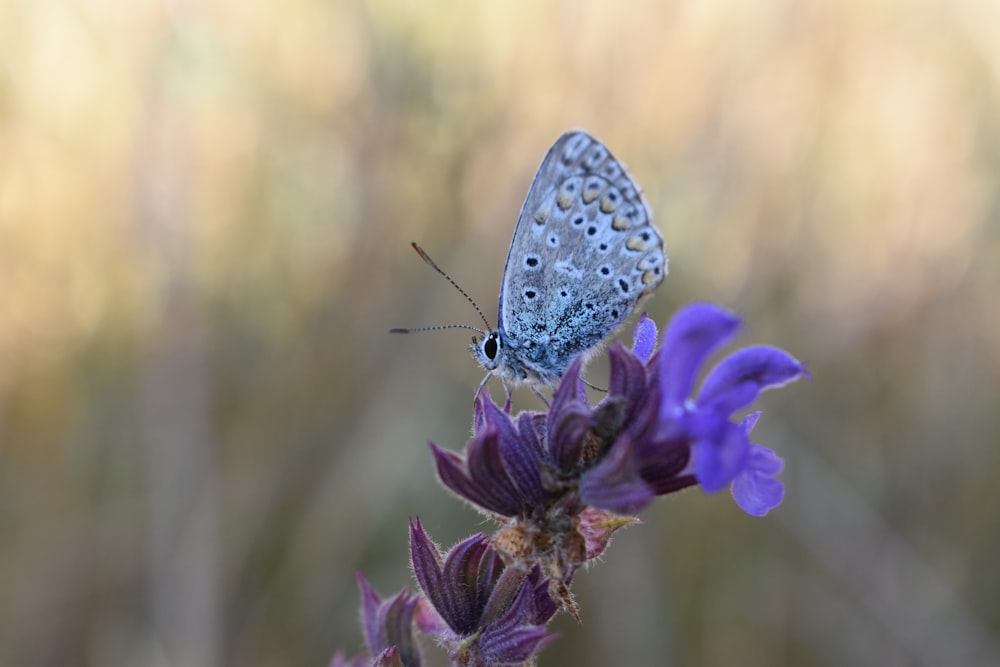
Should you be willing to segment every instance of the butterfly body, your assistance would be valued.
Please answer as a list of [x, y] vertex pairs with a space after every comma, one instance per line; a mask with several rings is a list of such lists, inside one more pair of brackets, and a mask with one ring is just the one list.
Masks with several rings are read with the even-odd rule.
[[562, 135], [545, 156], [522, 207], [506, 262], [499, 300], [499, 327], [472, 344], [473, 357], [489, 372], [499, 374], [505, 382], [553, 386], [578, 356], [595, 352], [602, 341], [614, 333], [665, 277], [667, 270], [662, 241], [639, 189], [624, 168], [601, 142], [581, 130]]

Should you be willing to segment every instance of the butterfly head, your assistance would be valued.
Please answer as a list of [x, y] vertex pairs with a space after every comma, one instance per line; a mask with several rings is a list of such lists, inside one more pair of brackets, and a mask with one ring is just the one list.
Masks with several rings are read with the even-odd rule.
[[502, 354], [502, 343], [498, 331], [494, 330], [485, 334], [481, 340], [476, 337], [472, 337], [472, 343], [470, 347], [474, 359], [485, 369], [492, 372], [499, 366]]

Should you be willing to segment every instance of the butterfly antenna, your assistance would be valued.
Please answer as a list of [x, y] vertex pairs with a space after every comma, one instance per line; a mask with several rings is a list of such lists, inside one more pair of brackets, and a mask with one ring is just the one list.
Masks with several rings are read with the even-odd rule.
[[[475, 309], [485, 324], [487, 329], [492, 332], [493, 328], [477, 304], [446, 272], [442, 270], [416, 242], [411, 243], [411, 245], [424, 261], [448, 281], [454, 288], [460, 292]], [[478, 331], [473, 327], [464, 327]], [[449, 327], [439, 327], [443, 329]], [[416, 331], [412, 329], [408, 331]]]
[[487, 335], [489, 333], [471, 325], [457, 324], [450, 324], [446, 325], [442, 325], [422, 327], [412, 328], [394, 328], [390, 329], [389, 333], [414, 333], [459, 328], [467, 329], [475, 331], [483, 335]]

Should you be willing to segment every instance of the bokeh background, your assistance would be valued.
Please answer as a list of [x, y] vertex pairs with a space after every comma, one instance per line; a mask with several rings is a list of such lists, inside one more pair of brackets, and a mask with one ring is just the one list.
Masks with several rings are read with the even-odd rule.
[[[814, 380], [765, 395], [757, 439], [786, 457], [787, 502], [764, 520], [744, 516], [727, 496], [691, 491], [657, 503], [574, 583], [585, 625], [558, 618], [559, 640], [542, 654], [545, 665], [1000, 665], [1000, 7], [987, 0], [531, 2], [319, 1], [118, 2], [5, 0], [0, 6], [0, 665], [325, 665], [337, 647], [353, 653], [362, 646], [354, 572], [360, 568], [385, 595], [409, 584], [406, 519], [415, 514], [444, 546], [488, 525], [436, 486], [426, 440], [458, 450], [470, 433], [472, 392], [483, 376], [468, 357], [466, 331], [390, 337], [389, 327], [478, 321], [468, 304], [414, 255], [408, 244], [418, 240], [492, 316], [513, 224], [533, 174], [549, 144], [565, 129], [583, 126], [607, 142], [645, 189], [671, 258], [671, 274], [646, 307], [660, 324], [681, 304], [707, 299], [737, 310], [748, 322], [741, 342], [776, 344], [809, 361]], [[515, 408], [539, 408], [531, 392], [519, 391]], [[607, 367], [598, 360], [588, 374], [599, 385]]]

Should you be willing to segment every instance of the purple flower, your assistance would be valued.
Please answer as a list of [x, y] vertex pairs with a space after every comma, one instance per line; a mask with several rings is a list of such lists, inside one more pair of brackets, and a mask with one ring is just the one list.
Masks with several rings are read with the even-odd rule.
[[421, 658], [418, 646], [414, 641], [412, 629], [415, 620], [425, 614], [421, 599], [411, 594], [405, 589], [388, 599], [381, 598], [359, 571], [357, 577], [362, 599], [362, 618], [369, 655], [375, 657], [359, 656], [348, 659], [341, 652], [334, 655], [330, 667], [421, 667]]
[[735, 414], [751, 405], [763, 391], [808, 375], [803, 364], [782, 350], [765, 346], [748, 347], [730, 354], [709, 370], [698, 388], [695, 383], [709, 357], [734, 338], [741, 324], [737, 316], [709, 303], [681, 308], [668, 325], [658, 349], [656, 325], [643, 314], [635, 328], [632, 350], [617, 342], [609, 350], [610, 372], [608, 393], [596, 406], [589, 403], [581, 377], [582, 361], [573, 361], [556, 390], [547, 412], [511, 414], [494, 403], [485, 391], [476, 394], [472, 436], [461, 455], [430, 443], [439, 479], [450, 491], [502, 525], [493, 538], [481, 533], [459, 542], [445, 554], [432, 543], [417, 519], [410, 522], [411, 565], [424, 596], [413, 596], [405, 590], [385, 600], [358, 574], [368, 655], [350, 659], [335, 654], [330, 667], [420, 667], [421, 657], [413, 636], [413, 626], [436, 639], [456, 666], [497, 667], [529, 664], [554, 636], [545, 627], [560, 607], [579, 619], [569, 587], [580, 566], [603, 555], [616, 531], [639, 520], [631, 517], [659, 496], [697, 485], [710, 494], [728, 487], [737, 505], [752, 516], [764, 516], [783, 501], [784, 487], [777, 477], [784, 463], [771, 449], [749, 441], [760, 411], [738, 419]]
[[489, 537], [480, 533], [458, 543], [446, 554], [442, 554], [426, 534], [418, 520], [410, 520], [411, 557], [414, 573], [426, 598], [439, 616], [440, 622], [426, 625], [426, 629], [437, 638], [455, 664], [471, 667], [488, 667], [524, 663], [533, 658], [555, 635], [548, 633], [544, 627], [558, 608], [547, 595], [548, 581], [541, 578], [538, 567], [527, 573], [505, 567], [499, 554], [491, 547]]
[[[639, 379], [625, 383], [630, 400], [632, 420], [619, 436], [606, 457], [581, 477], [581, 497], [588, 505], [631, 514], [648, 504], [653, 497], [698, 484], [707, 492], [716, 492], [732, 484], [737, 504], [750, 514], [761, 516], [781, 502], [784, 488], [772, 476], [780, 471], [781, 461], [768, 449], [750, 444], [748, 434], [760, 413], [738, 424], [731, 421], [734, 412], [751, 404], [764, 389], [781, 386], [806, 374], [803, 364], [777, 348], [762, 346], [744, 348], [722, 360], [705, 378], [696, 399], [690, 398], [699, 369], [710, 354], [732, 339], [741, 324], [736, 316], [710, 304], [696, 304], [680, 310], [668, 325], [660, 351], [645, 364], [647, 384], [639, 390]], [[612, 350], [612, 392], [615, 385], [615, 369], [634, 366], [636, 360], [619, 347]]]
[[[704, 379], [696, 401], [684, 400], [693, 385], [696, 369], [664, 360], [661, 364], [661, 431], [677, 433], [686, 431], [693, 440], [696, 476], [705, 492], [715, 492], [748, 475], [774, 474], [781, 470], [752, 455], [749, 433], [759, 418], [759, 412], [738, 424], [731, 421], [734, 412], [751, 404], [763, 390], [783, 385], [807, 374], [804, 365], [782, 350], [765, 346], [755, 346], [739, 350], [721, 361]], [[686, 355], [697, 357], [728, 342], [739, 323], [735, 317], [714, 305], [692, 306], [675, 317], [668, 334], [675, 328], [685, 332], [696, 332], [694, 344], [682, 335], [671, 353], [682, 358]], [[770, 508], [781, 502], [779, 493]]]
[[523, 412], [516, 423], [481, 392], [476, 401], [476, 433], [467, 446], [465, 459], [431, 444], [439, 476], [444, 484], [458, 495], [490, 513], [504, 517], [514, 516], [543, 501], [547, 494], [542, 484], [540, 459], [543, 455], [532, 416]]
[[774, 476], [781, 470], [781, 460], [765, 447], [750, 444], [749, 433], [757, 416], [734, 422], [734, 413], [752, 404], [764, 389], [780, 386], [806, 374], [803, 364], [778, 348], [759, 346], [742, 349], [721, 360], [707, 375], [695, 395], [696, 379], [709, 356], [733, 338], [741, 324], [736, 316], [711, 304], [697, 304], [681, 309], [670, 321], [658, 351], [656, 326], [644, 314], [634, 329], [634, 347], [630, 352], [618, 341], [609, 350], [610, 376], [608, 395], [593, 407], [583, 391], [580, 360], [573, 363], [556, 389], [547, 413], [522, 413], [513, 418], [494, 404], [484, 391], [476, 396], [474, 432], [462, 455], [431, 445], [439, 478], [448, 489], [503, 525], [493, 543], [506, 562], [524, 573], [536, 565], [553, 581], [553, 596], [571, 613], [575, 611], [566, 586], [579, 566], [603, 553], [613, 532], [627, 523], [618, 516], [635, 514], [659, 496], [697, 485], [710, 494], [731, 486], [736, 503], [751, 515], [762, 516], [783, 500], [783, 486]]

